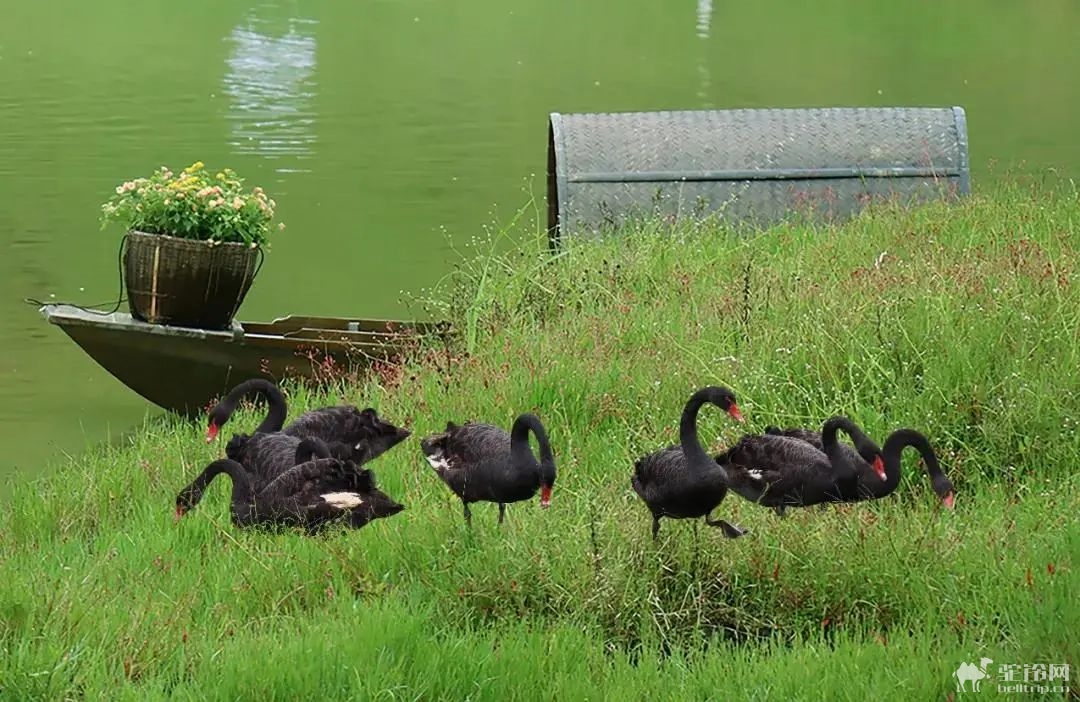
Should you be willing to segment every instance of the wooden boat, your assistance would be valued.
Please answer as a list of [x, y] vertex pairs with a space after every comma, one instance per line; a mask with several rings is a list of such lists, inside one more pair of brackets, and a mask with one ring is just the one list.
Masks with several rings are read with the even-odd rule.
[[216, 331], [148, 324], [120, 311], [106, 314], [67, 304], [44, 304], [39, 310], [49, 322], [58, 326], [96, 362], [126, 386], [159, 407], [190, 416], [205, 412], [209, 404], [241, 381], [259, 376], [278, 382], [285, 378], [299, 378], [319, 382], [339, 371], [356, 370], [399, 353], [421, 336], [448, 331], [446, 323], [301, 316], [289, 316], [266, 323], [234, 321], [231, 330]]

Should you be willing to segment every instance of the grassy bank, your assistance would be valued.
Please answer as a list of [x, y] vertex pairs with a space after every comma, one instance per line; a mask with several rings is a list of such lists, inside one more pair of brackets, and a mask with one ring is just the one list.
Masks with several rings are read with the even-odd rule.
[[[998, 664], [1071, 663], [1073, 694], [1080, 694], [1080, 499], [1079, 254], [1076, 192], [1017, 189], [952, 208], [874, 212], [838, 230], [791, 226], [743, 239], [703, 226], [658, 227], [548, 257], [538, 240], [499, 254], [473, 256], [431, 296], [430, 313], [454, 319], [462, 337], [327, 398], [292, 389], [292, 413], [345, 398], [412, 427], [416, 436], [373, 463], [386, 490], [409, 509], [364, 529], [320, 538], [240, 532], [228, 524], [226, 480], [178, 526], [171, 520], [174, 494], [222, 449], [202, 443], [202, 426], [174, 419], [149, 426], [124, 447], [93, 452], [46, 480], [19, 485], [0, 520], [0, 682], [4, 699], [638, 699], [943, 699], [956, 688], [951, 674], [963, 661], [994, 660], [980, 696], [995, 695]], [[678, 415], [689, 393], [703, 384], [727, 384], [737, 393], [748, 424], [735, 427], [716, 410], [702, 411], [702, 433], [716, 447], [767, 424], [812, 425], [837, 412], [850, 415], [878, 439], [904, 425], [927, 433], [957, 488], [956, 511], [944, 512], [912, 455], [898, 493], [877, 503], [797, 510], [784, 520], [733, 495], [715, 513], [752, 530], [748, 537], [730, 541], [702, 525], [665, 521], [658, 542], [649, 540], [649, 515], [628, 486], [633, 458], [676, 441]], [[494, 505], [474, 507], [474, 529], [466, 531], [459, 504], [422, 460], [417, 437], [470, 418], [503, 424], [531, 409], [548, 425], [560, 471], [550, 511], [533, 502], [512, 505], [500, 530]], [[236, 429], [254, 427], [255, 412], [236, 417]]]

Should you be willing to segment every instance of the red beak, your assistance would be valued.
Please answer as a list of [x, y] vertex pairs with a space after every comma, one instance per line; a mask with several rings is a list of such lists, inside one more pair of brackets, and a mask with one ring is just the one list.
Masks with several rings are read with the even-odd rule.
[[541, 486], [541, 491], [540, 506], [543, 508], [547, 508], [550, 506], [552, 487], [548, 485]]
[[218, 434], [219, 428], [216, 424], [212, 423], [207, 428], [206, 438], [206, 442], [209, 443], [215, 440]]
[[884, 465], [882, 457], [880, 455], [875, 457], [873, 464], [872, 464], [875, 472], [879, 478], [883, 481], [887, 480], [887, 476]]
[[183, 517], [185, 513], [183, 507], [177, 504], [174, 517], [174, 522], [179, 521]]
[[745, 421], [743, 416], [737, 405], [733, 403], [728, 410], [729, 415], [737, 421], [741, 422]]
[[949, 509], [954, 509], [954, 493], [950, 491], [943, 499], [945, 506]]

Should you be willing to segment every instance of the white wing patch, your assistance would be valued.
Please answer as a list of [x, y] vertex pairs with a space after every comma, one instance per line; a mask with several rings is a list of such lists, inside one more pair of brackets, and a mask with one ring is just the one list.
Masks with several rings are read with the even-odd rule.
[[757, 469], [748, 469], [748, 475], [753, 479], [759, 481], [763, 480], [763, 475], [761, 471]]
[[432, 455], [425, 455], [426, 459], [433, 469], [440, 473], [450, 468], [450, 461], [448, 460], [442, 452]]
[[332, 506], [343, 509], [350, 509], [361, 506], [364, 502], [360, 494], [351, 492], [338, 492], [336, 493], [327, 493], [320, 495], [323, 500]]

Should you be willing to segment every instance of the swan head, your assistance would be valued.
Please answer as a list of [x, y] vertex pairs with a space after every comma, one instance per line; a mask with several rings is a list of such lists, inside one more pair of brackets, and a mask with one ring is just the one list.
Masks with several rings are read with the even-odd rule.
[[551, 497], [553, 488], [553, 484], [542, 484], [540, 491], [540, 507], [546, 509], [550, 507]]
[[955, 494], [953, 485], [949, 479], [942, 473], [932, 476], [932, 487], [934, 491], [940, 498], [947, 509], [954, 509]]
[[735, 394], [731, 389], [721, 386], [708, 386], [698, 391], [695, 395], [701, 397], [705, 400], [714, 404], [722, 409], [738, 422], [744, 422], [745, 420], [738, 406]]
[[216, 439], [222, 426], [227, 422], [236, 407], [236, 403], [226, 399], [214, 406], [208, 414], [208, 423], [206, 433], [206, 442], [211, 443]]
[[556, 481], [557, 473], [553, 458], [550, 460], [542, 460], [540, 464], [540, 506], [545, 509], [550, 507], [553, 488]]
[[198, 504], [202, 497], [202, 490], [195, 486], [190, 486], [179, 493], [176, 499], [174, 517], [174, 521], [177, 522]]
[[[845, 418], [839, 417], [847, 422], [848, 430], [852, 436], [855, 450], [863, 460], [870, 465], [880, 481], [887, 481], [888, 477], [881, 447], [861, 431], [856, 425]], [[834, 417], [826, 421], [825, 427], [838, 419]]]
[[887, 481], [887, 474], [882, 456], [879, 454], [874, 456], [871, 465], [879, 479], [883, 481]]
[[235, 404], [227, 399], [214, 406], [208, 414], [208, 424], [205, 438], [207, 443], [211, 443], [217, 438], [220, 429], [228, 420], [230, 416], [235, 409]]

